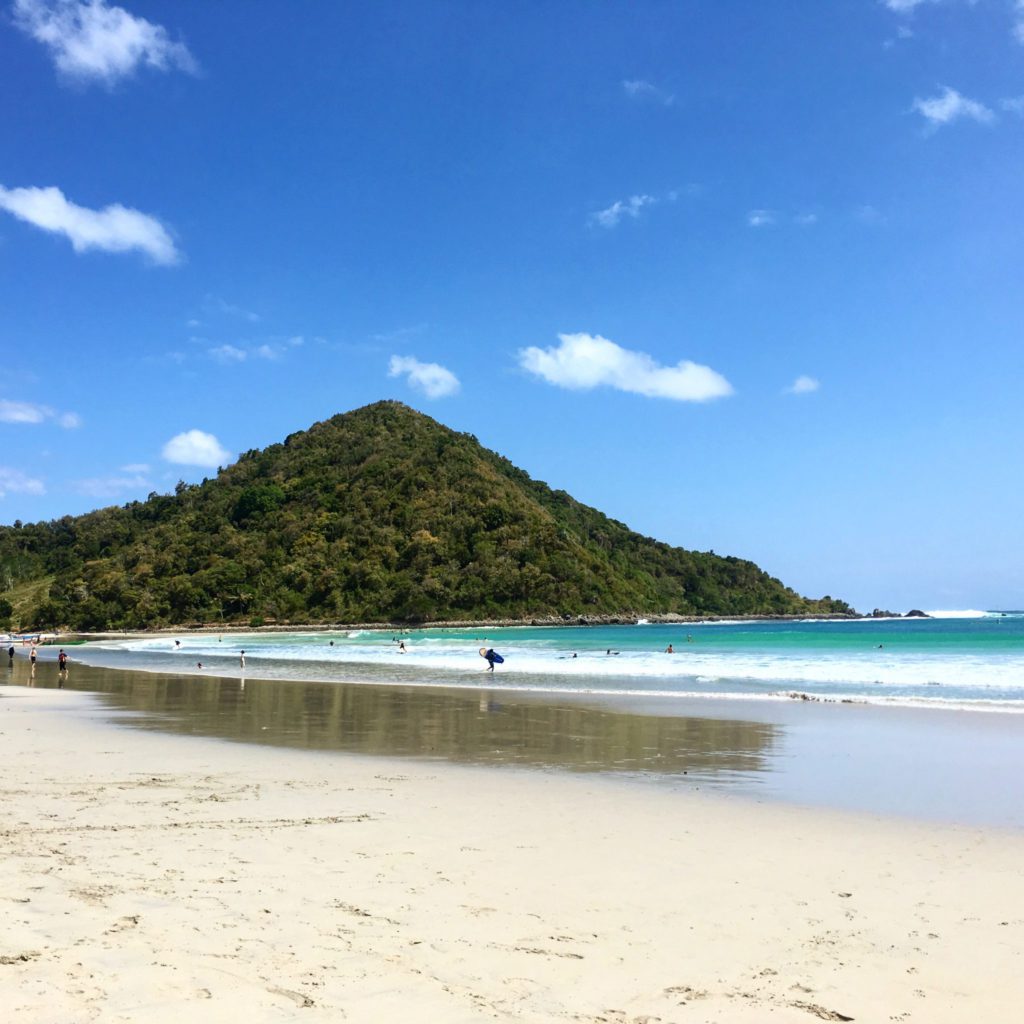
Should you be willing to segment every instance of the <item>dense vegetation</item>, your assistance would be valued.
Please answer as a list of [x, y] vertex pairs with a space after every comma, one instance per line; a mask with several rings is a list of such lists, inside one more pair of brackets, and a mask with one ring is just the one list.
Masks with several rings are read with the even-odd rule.
[[12, 616], [22, 628], [62, 626], [85, 630], [212, 622], [370, 622], [675, 612], [686, 614], [799, 614], [849, 611], [842, 601], [804, 599], [749, 561], [674, 548], [646, 537], [530, 477], [468, 435], [456, 433], [398, 402], [380, 402], [318, 424], [262, 451], [248, 451], [215, 478], [193, 486], [178, 484], [175, 493], [46, 523], [0, 527], [0, 595], [33, 594]]

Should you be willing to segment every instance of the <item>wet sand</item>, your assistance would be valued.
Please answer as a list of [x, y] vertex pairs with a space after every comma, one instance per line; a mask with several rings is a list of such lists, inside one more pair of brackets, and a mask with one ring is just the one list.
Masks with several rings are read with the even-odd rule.
[[135, 728], [217, 737], [257, 744], [507, 767], [518, 766], [639, 778], [654, 786], [722, 791], [766, 799], [940, 822], [1024, 828], [1024, 715], [824, 703], [703, 698], [673, 699], [639, 696], [538, 695], [499, 689], [448, 689], [434, 686], [240, 678], [213, 674], [177, 674], [72, 665], [70, 673], [61, 677], [51, 657], [41, 661], [32, 680], [25, 658], [0, 673], [0, 681], [96, 692], [111, 714]]
[[115, 727], [100, 699], [69, 690], [0, 688], [0, 737], [6, 756], [0, 791], [0, 891], [5, 925], [0, 942], [0, 1001], [7, 1020], [28, 1022], [313, 1021], [741, 1022], [834, 1020], [950, 1022], [1015, 1019], [1024, 991], [1023, 834], [902, 822], [636, 783], [605, 774], [554, 772], [294, 749]]

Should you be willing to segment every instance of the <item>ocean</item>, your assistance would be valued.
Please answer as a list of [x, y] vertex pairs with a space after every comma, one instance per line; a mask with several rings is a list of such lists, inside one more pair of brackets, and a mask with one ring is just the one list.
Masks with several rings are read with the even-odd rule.
[[[1024, 612], [1018, 611], [937, 612], [927, 619], [760, 621], [610, 626], [509, 627], [203, 634], [189, 633], [98, 641], [74, 648], [75, 658], [91, 665], [179, 673], [206, 673], [257, 678], [434, 686], [526, 692], [644, 700], [645, 705], [679, 698], [736, 701], [798, 699], [1009, 712], [1024, 712]], [[497, 650], [505, 659], [492, 675], [478, 652], [482, 647]], [[245, 670], [239, 659], [245, 650]]]

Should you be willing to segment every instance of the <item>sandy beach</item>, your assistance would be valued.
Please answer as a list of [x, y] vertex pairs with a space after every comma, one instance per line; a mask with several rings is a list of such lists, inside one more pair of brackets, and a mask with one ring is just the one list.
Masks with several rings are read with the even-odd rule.
[[11, 687], [0, 693], [0, 730], [6, 763], [0, 784], [3, 927], [0, 943], [0, 1006], [7, 1021], [73, 1024], [88, 1021], [425, 1021], [736, 1022], [833, 1020], [950, 1022], [1015, 1019], [1024, 993], [1023, 834], [922, 824], [663, 789], [602, 777], [280, 749], [121, 728], [87, 694]]

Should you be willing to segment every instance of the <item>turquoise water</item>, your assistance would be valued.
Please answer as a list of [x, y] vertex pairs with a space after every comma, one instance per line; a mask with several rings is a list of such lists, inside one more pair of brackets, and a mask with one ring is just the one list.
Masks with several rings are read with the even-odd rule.
[[[526, 627], [389, 631], [363, 630], [307, 633], [189, 634], [98, 642], [74, 649], [77, 658], [92, 664], [160, 671], [199, 672], [269, 678], [431, 685], [648, 698], [789, 699], [802, 694], [811, 698], [1024, 712], [1024, 611], [923, 619], [739, 622], [591, 627]], [[498, 650], [507, 660], [491, 675], [477, 652], [482, 645]], [[239, 654], [244, 648], [246, 663], [243, 671]]]

